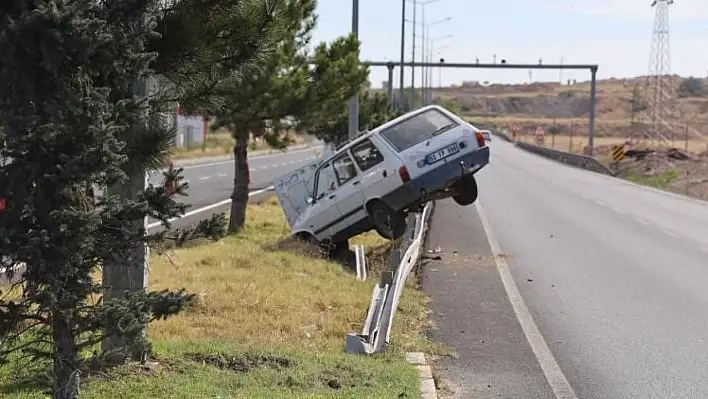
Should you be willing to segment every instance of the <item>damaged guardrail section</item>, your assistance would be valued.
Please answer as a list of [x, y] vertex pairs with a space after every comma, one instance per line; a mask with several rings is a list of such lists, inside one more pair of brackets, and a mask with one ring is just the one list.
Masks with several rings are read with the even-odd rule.
[[361, 334], [351, 333], [346, 336], [346, 350], [350, 353], [361, 353], [366, 354], [379, 353], [385, 350], [389, 342], [393, 321], [406, 280], [418, 262], [423, 245], [428, 223], [433, 207], [433, 202], [428, 202], [420, 213], [412, 214], [409, 217], [407, 230], [400, 248], [392, 251], [391, 256], [391, 269], [381, 273], [380, 281], [374, 289], [366, 318]]
[[571, 153], [522, 142], [516, 142], [516, 146], [532, 153], [566, 164], [599, 173], [614, 176], [614, 172], [608, 167], [597, 160], [589, 156]]

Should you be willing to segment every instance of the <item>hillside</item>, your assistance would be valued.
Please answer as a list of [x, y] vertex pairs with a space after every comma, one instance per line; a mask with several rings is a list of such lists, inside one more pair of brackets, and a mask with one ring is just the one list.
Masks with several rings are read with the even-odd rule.
[[[590, 82], [579, 82], [573, 85], [562, 85], [558, 83], [537, 83], [518, 85], [481, 85], [476, 83], [433, 89], [433, 101], [444, 104], [452, 102], [458, 105], [462, 114], [480, 125], [520, 125], [525, 132], [533, 131], [539, 126], [547, 128], [553, 125], [554, 119], [561, 132], [567, 134], [573, 125], [573, 134], [586, 135], [587, 131], [590, 97]], [[638, 88], [639, 104], [648, 103], [644, 96], [645, 78], [599, 80], [597, 86], [596, 125], [597, 136], [629, 137], [631, 130], [633, 93], [635, 84]], [[674, 126], [675, 139], [682, 140], [686, 129], [691, 137], [708, 136], [708, 94], [704, 89], [702, 95], [676, 98], [668, 108], [677, 111]], [[676, 92], [684, 79], [674, 75], [671, 79], [672, 86]], [[708, 89], [708, 79], [698, 79], [704, 88]], [[641, 129], [635, 125], [636, 137]]]

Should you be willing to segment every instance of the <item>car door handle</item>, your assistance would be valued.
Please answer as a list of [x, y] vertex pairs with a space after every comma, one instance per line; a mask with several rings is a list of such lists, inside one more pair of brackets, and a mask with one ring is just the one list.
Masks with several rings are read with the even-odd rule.
[[386, 178], [387, 176], [387, 172], [385, 169], [383, 172], [383, 177]]
[[355, 181], [351, 184], [353, 185], [357, 185], [360, 184], [360, 181]]

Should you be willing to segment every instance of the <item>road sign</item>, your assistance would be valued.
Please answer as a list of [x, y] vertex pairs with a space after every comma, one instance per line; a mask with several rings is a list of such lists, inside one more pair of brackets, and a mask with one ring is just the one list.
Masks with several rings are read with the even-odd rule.
[[613, 162], [617, 163], [623, 159], [624, 159], [625, 155], [625, 149], [624, 145], [612, 145], [611, 150]]

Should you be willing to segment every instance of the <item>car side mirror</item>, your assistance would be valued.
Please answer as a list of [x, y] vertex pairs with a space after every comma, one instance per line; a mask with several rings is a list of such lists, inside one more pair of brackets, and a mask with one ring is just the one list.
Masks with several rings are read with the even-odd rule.
[[312, 196], [308, 196], [306, 199], [306, 203], [309, 205], [312, 205], [315, 201], [313, 197]]

